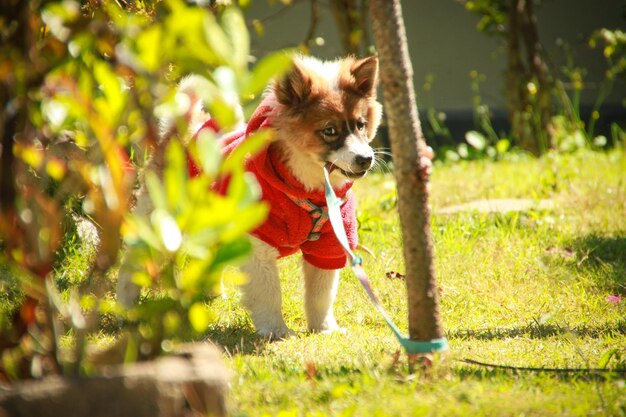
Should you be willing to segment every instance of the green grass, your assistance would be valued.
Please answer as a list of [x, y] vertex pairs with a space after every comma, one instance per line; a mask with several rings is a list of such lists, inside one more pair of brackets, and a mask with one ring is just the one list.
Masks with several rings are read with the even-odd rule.
[[[626, 386], [623, 374], [514, 372], [471, 365], [461, 360], [470, 359], [496, 364], [540, 368], [626, 368], [626, 153], [619, 150], [604, 153], [583, 152], [571, 155], [550, 155], [537, 159], [512, 155], [502, 162], [477, 161], [435, 165], [430, 196], [436, 272], [441, 294], [441, 310], [451, 351], [437, 358], [431, 370], [410, 374], [399, 345], [349, 271], [344, 271], [335, 308], [337, 319], [348, 333], [328, 336], [307, 334], [302, 303], [303, 293], [298, 256], [280, 260], [283, 289], [283, 308], [288, 325], [298, 333], [297, 338], [271, 343], [257, 337], [248, 316], [239, 303], [240, 293], [235, 285], [226, 283], [226, 299], [218, 298], [213, 305], [218, 320], [207, 331], [206, 338], [224, 347], [224, 361], [233, 372], [229, 402], [233, 416], [562, 416], [626, 416]], [[382, 303], [401, 328], [407, 328], [405, 282], [386, 273], [404, 271], [399, 224], [395, 209], [394, 183], [390, 174], [374, 174], [356, 185], [361, 243], [376, 253], [376, 259], [366, 256], [364, 266]], [[496, 214], [470, 212], [440, 214], [442, 208], [483, 198], [522, 198], [554, 200], [554, 209]], [[63, 290], [82, 284], [93, 252], [69, 240], [59, 267], [58, 286]], [[99, 335], [101, 345], [111, 344], [117, 331], [110, 328]], [[11, 306], [11, 293], [6, 290], [0, 301], [0, 312]], [[607, 296], [622, 296], [621, 303], [610, 303]]]
[[[626, 415], [626, 391], [623, 375], [563, 374], [494, 370], [463, 363], [464, 358], [505, 365], [552, 368], [626, 368], [626, 300], [614, 305], [606, 299], [611, 295], [626, 295], [626, 157], [621, 151], [606, 153], [585, 153], [495, 162], [480, 161], [436, 166], [432, 180], [431, 202], [436, 271], [441, 292], [442, 314], [451, 350], [429, 372], [410, 375], [397, 342], [375, 312], [356, 280], [345, 270], [335, 308], [338, 321], [348, 333], [329, 336], [307, 334], [302, 305], [302, 286], [297, 257], [281, 260], [285, 319], [299, 333], [297, 338], [270, 344], [255, 337], [248, 317], [238, 303], [238, 291], [229, 286], [228, 299], [215, 302], [220, 320], [209, 330], [209, 338], [225, 346], [225, 361], [233, 371], [230, 405], [234, 416], [439, 416], [488, 415], [561, 416]], [[386, 272], [403, 272], [400, 235], [391, 175], [374, 175], [357, 185], [361, 242], [377, 254], [376, 259], [366, 257], [365, 266], [377, 294], [398, 325], [406, 329], [406, 293], [404, 280], [386, 278]], [[461, 213], [452, 215], [437, 214], [442, 207], [483, 198], [515, 198], [554, 199], [555, 209], [502, 214]]]

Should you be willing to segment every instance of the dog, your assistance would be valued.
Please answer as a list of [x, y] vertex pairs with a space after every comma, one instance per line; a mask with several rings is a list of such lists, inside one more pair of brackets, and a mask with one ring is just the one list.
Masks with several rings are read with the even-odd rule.
[[[381, 122], [382, 106], [377, 100], [378, 60], [375, 56], [359, 59], [352, 57], [330, 61], [322, 61], [312, 57], [295, 56], [291, 70], [284, 76], [270, 83], [260, 104], [244, 128], [234, 132], [222, 133], [212, 118], [202, 109], [201, 100], [194, 90], [195, 80], [191, 78], [182, 81], [179, 90], [190, 98], [189, 124], [196, 136], [204, 129], [216, 131], [226, 157], [250, 135], [258, 129], [268, 127], [274, 130], [273, 140], [263, 150], [248, 158], [245, 169], [255, 175], [262, 191], [262, 199], [269, 204], [269, 214], [265, 222], [251, 233], [253, 252], [241, 269], [249, 278], [242, 288], [242, 301], [249, 313], [258, 334], [271, 339], [282, 339], [295, 334], [285, 323], [282, 313], [282, 298], [276, 259], [302, 252], [305, 295], [305, 312], [309, 331], [327, 333], [342, 331], [334, 317], [333, 306], [338, 286], [339, 272], [347, 263], [346, 255], [336, 238], [328, 220], [324, 192], [324, 165], [331, 163], [330, 181], [337, 195], [344, 200], [341, 211], [350, 246], [354, 249], [358, 244], [354, 203], [351, 187], [354, 181], [364, 177], [375, 164], [375, 153], [370, 144]], [[135, 296], [130, 277], [122, 266], [118, 282], [118, 295], [126, 305]], [[213, 186], [217, 192], [225, 192], [228, 181], [219, 181]], [[138, 211], [148, 211], [139, 200]]]

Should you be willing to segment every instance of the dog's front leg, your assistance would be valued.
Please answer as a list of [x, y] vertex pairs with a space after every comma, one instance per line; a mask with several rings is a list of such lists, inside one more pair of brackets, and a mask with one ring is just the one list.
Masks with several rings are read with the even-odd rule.
[[333, 304], [337, 291], [339, 279], [339, 270], [326, 270], [318, 268], [314, 266], [305, 260], [303, 264], [305, 287], [305, 309], [309, 330], [315, 332], [330, 333], [343, 330], [337, 325], [333, 311]]
[[248, 276], [248, 282], [242, 286], [243, 296], [242, 302], [249, 311], [258, 334], [273, 339], [282, 339], [296, 334], [286, 326], [282, 313], [282, 301], [279, 277], [276, 261], [278, 254], [276, 249], [257, 239], [251, 237], [253, 245], [252, 255], [242, 269]]

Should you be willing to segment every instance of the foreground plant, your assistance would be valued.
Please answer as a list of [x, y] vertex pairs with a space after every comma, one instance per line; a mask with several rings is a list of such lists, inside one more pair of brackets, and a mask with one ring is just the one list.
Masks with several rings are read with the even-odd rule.
[[[86, 354], [90, 337], [98, 332], [98, 325], [103, 315], [131, 324], [122, 356], [127, 360], [153, 356], [170, 349], [172, 340], [201, 331], [211, 317], [206, 294], [215, 285], [226, 263], [241, 258], [248, 250], [245, 234], [261, 220], [266, 209], [257, 203], [254, 185], [239, 169], [244, 154], [223, 165], [211, 137], [198, 140], [186, 154], [178, 143], [179, 132], [186, 133], [185, 106], [172, 88], [181, 75], [194, 72], [208, 79], [202, 95], [221, 126], [228, 127], [236, 121], [233, 102], [256, 98], [270, 78], [289, 67], [289, 54], [275, 53], [262, 60], [251, 73], [248, 69], [249, 40], [241, 12], [233, 7], [202, 9], [173, 0], [124, 9], [114, 3], [81, 5], [78, 1], [10, 3], [2, 6], [2, 55], [8, 57], [0, 71], [1, 123], [2, 138], [0, 184], [0, 261], [9, 267], [1, 283], [3, 288], [15, 288], [15, 276], [24, 296], [12, 301], [12, 316], [0, 328], [1, 372], [4, 378], [16, 379], [61, 372], [81, 373], [93, 370], [93, 358]], [[84, 273], [86, 285], [61, 295], [56, 288], [68, 230], [76, 217], [86, 217], [96, 225], [98, 238], [92, 267]], [[108, 275], [117, 262], [123, 236], [128, 244], [128, 255], [137, 259], [137, 282], [158, 292], [155, 299], [127, 311], [106, 298]], [[138, 177], [144, 177], [155, 206], [147, 221], [128, 214]], [[167, 143], [164, 182], [147, 169], [148, 154]], [[170, 141], [159, 141], [158, 111], [173, 112], [177, 121]], [[208, 190], [216, 175], [231, 175], [233, 183], [226, 196], [217, 196]], [[186, 158], [193, 158], [203, 171], [194, 179], [187, 178]], [[263, 132], [253, 143], [260, 144], [269, 137]]]

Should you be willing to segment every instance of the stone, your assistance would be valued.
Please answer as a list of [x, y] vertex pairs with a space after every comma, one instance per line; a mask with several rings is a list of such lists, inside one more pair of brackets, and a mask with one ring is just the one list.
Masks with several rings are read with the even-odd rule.
[[176, 354], [165, 356], [149, 362], [143, 362], [125, 366], [103, 367], [97, 376], [72, 378], [60, 376], [47, 377], [43, 380], [22, 382], [7, 390], [0, 391], [0, 417], [169, 417], [179, 417], [197, 415], [221, 417], [227, 415], [226, 397], [230, 375], [221, 360], [220, 353], [217, 348], [208, 344], [190, 344], [183, 346]]

